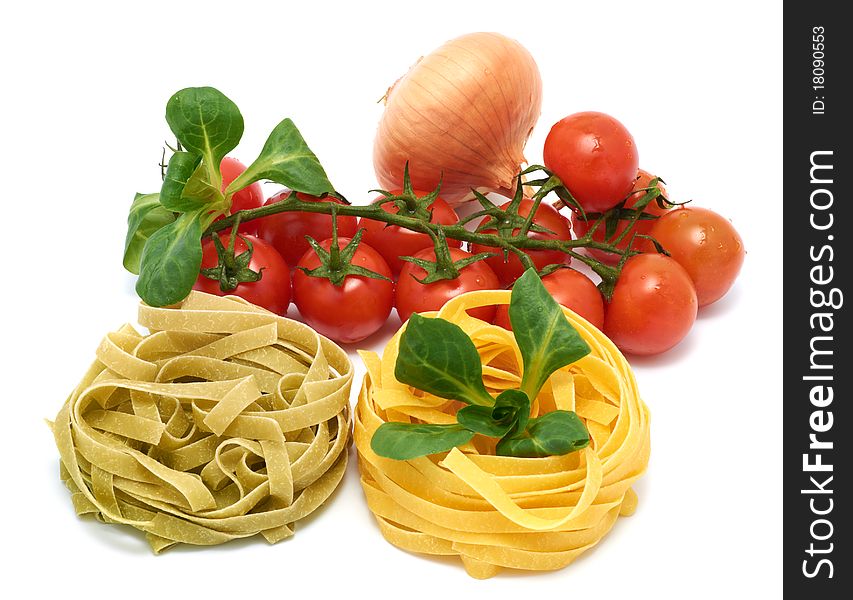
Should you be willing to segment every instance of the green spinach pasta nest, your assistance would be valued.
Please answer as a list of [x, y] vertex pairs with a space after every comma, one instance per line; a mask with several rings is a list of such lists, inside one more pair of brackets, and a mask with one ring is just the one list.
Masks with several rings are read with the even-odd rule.
[[348, 400], [353, 371], [346, 352], [305, 325], [270, 313], [233, 296], [225, 298], [194, 292], [176, 308], [154, 308], [141, 303], [138, 321], [151, 332], [144, 336], [128, 325], [106, 336], [97, 350], [97, 358], [51, 424], [61, 460], [61, 476], [70, 491], [78, 515], [92, 514], [104, 522], [127, 524], [144, 532], [155, 553], [178, 543], [212, 545], [260, 534], [271, 544], [294, 534], [294, 523], [320, 507], [335, 490], [345, 472], [351, 424]]

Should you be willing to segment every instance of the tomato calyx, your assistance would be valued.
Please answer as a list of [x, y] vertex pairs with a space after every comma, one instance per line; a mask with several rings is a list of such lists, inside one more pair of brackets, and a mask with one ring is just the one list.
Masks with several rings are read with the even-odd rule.
[[[587, 213], [584, 217], [585, 222], [594, 221], [589, 233], [590, 234], [603, 223], [605, 227], [605, 239], [618, 244], [631, 228], [626, 228], [620, 237], [614, 238], [620, 221], [627, 221], [633, 224], [640, 220], [656, 220], [660, 216], [644, 211], [654, 201], [660, 209], [667, 210], [690, 202], [674, 203], [665, 196], [659, 184], [666, 184], [661, 178], [654, 177], [647, 187], [634, 190], [618, 204], [604, 213], [594, 212]], [[631, 208], [624, 207], [629, 199], [639, 192], [644, 194]]]
[[510, 252], [516, 255], [525, 269], [536, 267], [531, 258], [527, 253], [514, 246], [512, 242], [520, 238], [527, 238], [530, 232], [534, 232], [553, 236], [558, 235], [553, 231], [533, 221], [544, 195], [550, 192], [551, 188], [536, 193], [529, 201], [531, 205], [526, 215], [519, 213], [523, 202], [528, 202], [524, 197], [524, 184], [520, 173], [516, 179], [515, 191], [512, 199], [509, 203], [499, 207], [477, 190], [472, 190], [476, 199], [483, 209], [462, 220], [459, 224], [464, 224], [476, 218], [485, 217], [475, 230], [476, 233], [494, 233], [505, 242], [501, 248], [501, 253], [506, 263]]
[[623, 269], [628, 259], [641, 253], [632, 249], [637, 233], [632, 233], [627, 250], [622, 253], [617, 264], [611, 268], [616, 276], [608, 277], [602, 276], [602, 280], [597, 286], [603, 297], [608, 303], [612, 299], [615, 288]]
[[412, 272], [411, 277], [422, 284], [428, 284], [443, 280], [452, 280], [458, 278], [461, 270], [481, 260], [494, 256], [492, 252], [483, 252], [458, 260], [454, 261], [443, 232], [440, 229], [433, 239], [434, 243], [435, 261], [409, 256], [400, 256], [401, 260], [412, 263], [422, 268], [427, 274], [422, 278], [418, 278]]
[[529, 232], [534, 232], [555, 235], [555, 232], [533, 221], [536, 212], [542, 199], [550, 189], [544, 193], [537, 192], [531, 200], [533, 204], [527, 215], [521, 215], [519, 209], [524, 199], [523, 184], [520, 176], [518, 176], [516, 190], [511, 201], [505, 209], [498, 206], [477, 190], [472, 190], [476, 199], [484, 209], [469, 216], [464, 222], [468, 222], [473, 218], [483, 216], [487, 217], [474, 229], [478, 234], [491, 230], [497, 232], [500, 237], [508, 240], [514, 237], [526, 237]]
[[519, 182], [523, 176], [540, 171], [545, 175], [537, 179], [527, 180], [517, 187], [525, 186], [536, 187], [540, 188], [535, 196], [543, 197], [552, 191], [557, 195], [558, 199], [554, 204], [554, 208], [558, 209], [562, 207], [567, 207], [583, 216], [586, 214], [582, 206], [575, 198], [559, 177], [544, 166], [536, 164], [528, 167], [519, 174]]
[[421, 220], [430, 223], [433, 217], [431, 206], [439, 196], [441, 185], [441, 179], [433, 191], [424, 196], [417, 196], [412, 185], [407, 161], [404, 168], [404, 176], [401, 194], [393, 194], [392, 192], [380, 189], [374, 189], [369, 191], [381, 193], [383, 197], [372, 204], [377, 207], [393, 202], [397, 209], [397, 214]]
[[263, 268], [256, 272], [249, 268], [253, 252], [253, 246], [251, 242], [240, 234], [239, 238], [246, 244], [247, 250], [235, 256], [235, 243], [237, 235], [237, 226], [232, 229], [227, 249], [223, 244], [219, 235], [215, 234], [211, 237], [218, 256], [217, 266], [200, 270], [201, 274], [211, 280], [218, 281], [222, 292], [228, 292], [234, 290], [240, 283], [261, 281]]
[[[630, 232], [626, 251], [621, 255], [617, 267], [620, 271], [626, 260], [640, 252], [632, 249], [636, 238], [647, 239], [660, 254], [669, 255], [659, 242], [650, 236], [633, 230], [634, 225], [639, 221], [645, 220], [652, 221], [659, 219], [659, 215], [649, 213], [644, 210], [654, 202], [662, 209], [666, 210], [689, 203], [689, 200], [682, 203], [674, 203], [667, 198], [659, 184], [666, 184], [661, 178], [655, 177], [650, 180], [649, 186], [635, 190], [618, 204], [604, 213], [587, 213], [586, 220], [595, 219], [592, 225], [586, 233], [586, 237], [592, 237], [596, 230], [603, 225], [605, 229], [604, 239], [615, 246], [619, 246]], [[606, 281], [600, 288], [603, 294], [609, 299], [612, 293], [615, 282]], [[624, 207], [631, 197], [640, 192], [644, 194], [630, 209]], [[624, 221], [629, 224], [620, 233], [618, 229], [620, 221]]]
[[323, 248], [319, 242], [310, 236], [306, 236], [308, 243], [319, 258], [320, 266], [313, 269], [308, 269], [300, 266], [296, 267], [308, 276], [328, 279], [336, 287], [342, 287], [347, 276], [360, 276], [388, 281], [393, 281], [384, 275], [361, 266], [352, 264], [352, 260], [361, 241], [365, 229], [359, 229], [344, 248], [340, 248], [338, 237], [337, 216], [337, 210], [333, 208], [332, 213], [333, 224], [331, 244], [328, 251]]

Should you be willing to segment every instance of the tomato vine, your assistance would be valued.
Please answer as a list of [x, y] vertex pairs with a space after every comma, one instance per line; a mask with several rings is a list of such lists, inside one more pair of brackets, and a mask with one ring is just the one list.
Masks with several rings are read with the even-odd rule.
[[[644, 194], [629, 210], [624, 201], [606, 212], [585, 214], [561, 180], [542, 165], [533, 165], [517, 174], [515, 194], [504, 209], [476, 190], [472, 192], [481, 209], [453, 224], [432, 223], [428, 210], [410, 210], [413, 199], [383, 192], [383, 198], [368, 206], [301, 200], [298, 191], [315, 197], [345, 200], [332, 186], [322, 166], [290, 119], [285, 119], [274, 128], [257, 159], [223, 190], [220, 160], [240, 142], [244, 123], [237, 106], [214, 88], [188, 88], [174, 94], [167, 105], [166, 118], [179, 144], [169, 160], [160, 194], [138, 195], [130, 209], [124, 266], [140, 275], [136, 290], [145, 302], [159, 306], [177, 303], [188, 294], [199, 272], [201, 240], [234, 226], [284, 212], [317, 213], [368, 219], [426, 234], [434, 241], [437, 256], [442, 257], [448, 240], [477, 244], [517, 255], [526, 269], [534, 265], [524, 250], [557, 250], [583, 263], [601, 278], [600, 290], [609, 299], [626, 259], [638, 253], [630, 243], [626, 249], [618, 246], [628, 236], [638, 235], [632, 230], [639, 220], [655, 218], [642, 210], [652, 202], [670, 207], [656, 178], [638, 191]], [[591, 223], [585, 234], [575, 239], [535, 239], [530, 232], [549, 232], [532, 221], [538, 207], [550, 193], [558, 197], [556, 204], [568, 207]], [[293, 190], [282, 201], [231, 213], [233, 195], [259, 180], [275, 181]], [[614, 266], [577, 251], [584, 248], [605, 251], [622, 257]], [[518, 213], [523, 198], [531, 199], [532, 206], [525, 216]], [[592, 236], [602, 226], [608, 234], [602, 242]], [[387, 211], [382, 206], [389, 202], [398, 202], [399, 212]], [[620, 221], [627, 225], [618, 235], [612, 235]], [[479, 218], [479, 226], [469, 228]]]
[[[516, 204], [502, 210], [481, 194], [475, 194], [483, 209], [454, 225], [444, 225], [428, 221], [428, 217], [410, 216], [388, 212], [382, 209], [379, 202], [365, 206], [302, 201], [293, 191], [285, 200], [271, 205], [237, 212], [210, 225], [204, 233], [210, 235], [230, 227], [237, 221], [245, 222], [284, 212], [305, 212], [346, 215], [369, 219], [427, 234], [434, 238], [442, 237], [468, 243], [494, 247], [516, 254], [526, 267], [534, 266], [523, 250], [555, 250], [560, 251], [584, 263], [602, 279], [602, 291], [608, 296], [619, 275], [623, 261], [613, 266], [576, 251], [581, 248], [591, 248], [620, 255], [625, 258], [638, 252], [621, 250], [618, 245], [630, 234], [636, 222], [644, 216], [642, 209], [662, 195], [656, 181], [650, 187], [639, 190], [646, 195], [631, 209], [616, 208], [603, 214], [588, 214], [593, 223], [583, 237], [567, 240], [544, 240], [528, 237], [535, 208], [525, 217], [518, 216]], [[533, 199], [537, 207], [546, 194], [554, 190], [555, 180], [560, 181], [543, 167], [536, 165], [519, 174], [516, 196], [521, 197], [524, 188], [534, 188]], [[597, 241], [592, 237], [598, 227], [606, 227], [607, 220], [614, 216], [628, 223], [625, 229], [610, 241]], [[493, 234], [481, 232], [482, 226], [473, 231], [466, 228], [465, 223], [480, 217], [490, 218], [509, 229], [509, 233], [498, 232]], [[521, 177], [535, 169], [542, 170], [548, 175], [548, 185], [539, 181], [524, 182]], [[510, 233], [515, 228], [518, 233]]]

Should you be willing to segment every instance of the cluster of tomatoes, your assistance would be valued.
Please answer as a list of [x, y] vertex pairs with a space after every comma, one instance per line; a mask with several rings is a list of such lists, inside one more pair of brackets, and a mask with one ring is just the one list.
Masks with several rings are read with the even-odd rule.
[[[351, 260], [352, 264], [364, 267], [389, 279], [377, 279], [358, 276], [347, 276], [342, 286], [334, 286], [329, 279], [308, 276], [299, 267], [309, 270], [320, 267], [320, 257], [310, 246], [305, 236], [310, 236], [328, 251], [332, 242], [333, 223], [330, 215], [311, 213], [285, 212], [242, 223], [229, 251], [238, 256], [247, 251], [250, 243], [252, 251], [248, 269], [262, 274], [259, 280], [239, 282], [233, 289], [223, 289], [218, 281], [200, 273], [193, 289], [219, 295], [233, 294], [283, 316], [294, 301], [304, 321], [326, 336], [341, 342], [349, 343], [361, 340], [378, 330], [390, 314], [393, 301], [393, 286], [390, 269], [385, 261], [375, 250], [361, 243]], [[284, 200], [289, 192], [283, 191], [265, 200], [260, 183], [255, 183], [233, 194], [231, 212], [256, 208]], [[357, 232], [357, 218], [348, 216], [337, 217], [338, 244], [343, 248]], [[223, 189], [245, 170], [245, 165], [230, 156], [221, 162]], [[216, 266], [220, 256], [213, 240], [203, 241], [202, 271]], [[222, 245], [227, 247], [231, 240], [230, 229], [220, 234]], [[317, 199], [300, 193], [300, 199], [308, 201]], [[330, 198], [323, 201], [338, 201]]]
[[[657, 354], [673, 347], [687, 335], [696, 319], [698, 308], [716, 302], [730, 289], [740, 270], [745, 254], [741, 238], [728, 220], [713, 211], [692, 205], [680, 207], [652, 202], [642, 210], [653, 219], [637, 221], [633, 232], [641, 237], [626, 235], [618, 246], [624, 252], [631, 243], [631, 250], [643, 252], [628, 258], [604, 311], [603, 330], [624, 352], [643, 355]], [[634, 139], [625, 127], [613, 117], [599, 112], [583, 112], [568, 116], [555, 124], [546, 139], [544, 150], [545, 165], [561, 179], [585, 213], [602, 213], [616, 207], [631, 209], [644, 195], [637, 190], [647, 189], [654, 177], [639, 168], [639, 157]], [[587, 233], [591, 222], [573, 210], [572, 221], [576, 237]], [[602, 262], [615, 263], [621, 256], [590, 249], [589, 254]], [[606, 230], [601, 226], [593, 232], [593, 239], [603, 242]], [[615, 239], [628, 224], [621, 222], [609, 239]], [[650, 238], [654, 238], [669, 255], [659, 253]]]
[[[279, 314], [285, 314], [292, 299], [304, 321], [325, 336], [343, 343], [353, 343], [363, 340], [381, 328], [394, 307], [404, 322], [412, 313], [438, 309], [450, 298], [467, 291], [500, 288], [500, 281], [488, 265], [481, 261], [461, 269], [458, 278], [423, 284], [418, 281], [427, 275], [425, 269], [400, 259], [405, 255], [434, 261], [433, 242], [428, 235], [378, 221], [340, 215], [336, 217], [338, 246], [343, 249], [360, 229], [364, 229], [362, 238], [350, 260], [351, 264], [376, 273], [383, 278], [349, 274], [338, 287], [327, 278], [305, 274], [321, 266], [321, 258], [309, 244], [306, 235], [316, 240], [327, 252], [332, 245], [333, 221], [330, 215], [295, 211], [279, 213], [241, 224], [233, 248], [234, 255], [247, 251], [247, 240], [252, 246], [252, 258], [247, 268], [263, 273], [260, 280], [240, 283], [232, 290], [222, 291], [219, 281], [200, 274], [194, 288], [213, 294], [234, 294]], [[265, 201], [259, 183], [235, 193], [232, 202], [232, 213], [284, 200], [290, 192], [284, 190]], [[456, 212], [440, 197], [429, 206], [433, 222], [451, 226], [459, 220]], [[228, 157], [222, 163], [223, 186], [227, 186], [245, 167], [235, 159]], [[219, 257], [213, 240], [206, 240], [203, 245], [202, 270], [216, 266]], [[460, 249], [461, 242], [452, 239], [448, 241], [452, 260], [457, 261], [472, 255]], [[303, 201], [341, 202], [332, 198], [319, 199], [299, 192], [298, 197]], [[494, 318], [494, 307], [478, 315], [488, 320]], [[221, 243], [227, 247], [230, 240], [230, 232], [220, 234]], [[385, 204], [385, 210], [397, 212], [396, 204]]]
[[[292, 299], [303, 320], [322, 334], [344, 343], [358, 342], [380, 329], [395, 306], [402, 322], [413, 313], [439, 309], [447, 300], [466, 291], [509, 288], [525, 269], [518, 257], [478, 243], [464, 250], [458, 240], [448, 239], [450, 258], [456, 262], [486, 251], [494, 255], [461, 267], [456, 278], [425, 283], [426, 269], [400, 258], [405, 255], [429, 261], [437, 260], [430, 236], [379, 221], [348, 216], [337, 216], [338, 244], [343, 249], [361, 228], [364, 235], [350, 261], [383, 277], [348, 275], [341, 285], [305, 273], [321, 266], [321, 258], [305, 238], [314, 237], [327, 252], [332, 244], [332, 216], [318, 213], [284, 212], [241, 224], [234, 253], [245, 252], [247, 239], [254, 248], [249, 268], [264, 273], [259, 281], [240, 283], [234, 290], [223, 292], [218, 282], [200, 275], [195, 288], [214, 293], [233, 293], [283, 315]], [[572, 309], [600, 329], [628, 354], [649, 355], [666, 351], [682, 340], [693, 326], [699, 307], [715, 302], [727, 292], [737, 276], [745, 255], [742, 240], [728, 220], [705, 208], [652, 201], [642, 211], [651, 218], [638, 219], [616, 248], [641, 252], [627, 259], [608, 302], [591, 278], [569, 266], [569, 256], [558, 250], [526, 250], [537, 270], [556, 263], [561, 267], [542, 277], [543, 283], [559, 303]], [[568, 218], [543, 201], [532, 219], [542, 230], [528, 234], [535, 239], [567, 240], [587, 235], [594, 221], [591, 217], [615, 208], [631, 209], [657, 180], [640, 168], [636, 145], [630, 133], [615, 119], [602, 113], [588, 112], [571, 115], [555, 124], [545, 141], [544, 165], [560, 178], [578, 204]], [[265, 202], [259, 184], [255, 184], [235, 194], [231, 211], [259, 207]], [[453, 226], [459, 219], [454, 209], [439, 197], [429, 206], [432, 222]], [[511, 330], [506, 307], [481, 307], [473, 315]], [[595, 241], [615, 240], [629, 224], [625, 219], [609, 232], [600, 224], [591, 234]], [[244, 168], [238, 161], [227, 157], [221, 166], [225, 186]], [[604, 263], [617, 264], [623, 255], [587, 248], [587, 254]], [[204, 243], [203, 268], [215, 266], [218, 254], [211, 240]], [[527, 216], [534, 204], [525, 198], [518, 207], [518, 215]], [[265, 204], [283, 201], [288, 191], [270, 197]], [[382, 204], [386, 211], [399, 211], [396, 203]], [[650, 237], [670, 254], [659, 253]], [[302, 201], [322, 201], [300, 193]]]

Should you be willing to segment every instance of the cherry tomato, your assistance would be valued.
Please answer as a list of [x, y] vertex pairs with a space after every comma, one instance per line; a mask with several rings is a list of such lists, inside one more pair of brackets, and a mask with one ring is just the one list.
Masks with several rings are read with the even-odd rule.
[[[310, 247], [306, 235], [318, 241], [332, 237], [332, 215], [294, 211], [275, 214], [259, 219], [258, 235], [274, 247], [292, 268]], [[339, 237], [353, 238], [357, 231], [357, 218], [353, 216], [339, 216], [337, 220]], [[303, 201], [332, 202], [343, 204], [340, 200], [333, 198], [322, 199], [299, 192], [296, 196]], [[283, 200], [292, 192], [285, 190], [270, 197], [263, 205], [270, 205]]]
[[[744, 260], [745, 252], [742, 240], [730, 221], [709, 209], [698, 207], [685, 207], [672, 211], [654, 222], [649, 234], [658, 241], [687, 272], [695, 285], [699, 306], [711, 304], [726, 294], [736, 279]], [[644, 252], [656, 252], [650, 241], [644, 240]]]
[[[276, 250], [255, 236], [241, 234], [235, 241], [235, 256], [247, 251], [246, 239], [252, 244], [253, 250], [251, 261], [248, 266], [252, 271], [261, 272], [261, 279], [254, 282], [241, 282], [232, 290], [223, 292], [219, 282], [200, 274], [193, 287], [197, 290], [222, 296], [227, 295], [236, 295], [275, 313], [282, 315], [286, 313], [291, 299], [291, 288], [290, 269]], [[207, 239], [202, 246], [203, 250], [202, 269], [215, 267], [219, 261], [213, 240]], [[227, 248], [230, 241], [229, 234], [220, 234], [221, 243]]]
[[[461, 269], [457, 278], [452, 280], [441, 280], [427, 284], [422, 284], [417, 280], [426, 276], [426, 270], [412, 263], [406, 262], [400, 274], [395, 293], [395, 303], [401, 320], [406, 321], [413, 313], [439, 310], [448, 300], [466, 292], [480, 290], [499, 289], [499, 282], [497, 277], [485, 261], [478, 261]], [[485, 306], [467, 311], [471, 316], [489, 322], [494, 318], [495, 306]], [[450, 248], [451, 258], [455, 261], [470, 257], [470, 253], [457, 248]], [[435, 260], [434, 249], [426, 248], [415, 254], [416, 258]]]
[[[474, 254], [482, 252], [494, 252], [496, 256], [489, 257], [486, 261], [498, 277], [501, 285], [506, 286], [518, 279], [524, 272], [525, 268], [518, 257], [510, 252], [505, 260], [503, 253], [500, 249], [480, 244], [472, 244], [472, 250]], [[543, 202], [539, 206], [534, 217], [533, 222], [549, 230], [554, 233], [531, 232], [529, 237], [533, 239], [546, 240], [571, 240], [571, 234], [568, 220], [564, 217], [551, 206]], [[570, 257], [561, 251], [555, 250], [529, 250], [525, 253], [531, 258], [538, 271], [550, 264], [560, 264], [569, 261]], [[532, 201], [524, 198], [519, 206], [519, 215], [524, 216], [528, 215], [533, 205]], [[505, 210], [511, 203], [508, 202], [500, 207]], [[488, 229], [484, 233], [495, 233], [496, 229]]]
[[[232, 198], [231, 214], [241, 210], [246, 210], [260, 207], [264, 204], [263, 192], [260, 183], [256, 182], [235, 193]], [[222, 176], [222, 188], [223, 192], [231, 182], [246, 170], [246, 166], [236, 158], [224, 157], [219, 165]], [[239, 232], [256, 235], [258, 228], [257, 221], [253, 220], [240, 225]]]
[[[623, 250], [627, 248], [633, 233], [648, 235], [656, 220], [638, 220], [632, 230], [617, 246]], [[594, 221], [587, 221], [577, 213], [573, 212], [572, 217], [573, 232], [576, 238], [584, 236]], [[596, 249], [587, 248], [586, 252], [595, 258], [607, 264], [614, 264], [618, 262], [620, 255]], [[654, 176], [640, 168], [633, 190], [641, 190], [648, 187]], [[665, 214], [669, 209], [661, 208], [655, 199], [645, 207], [644, 213], [659, 216]], [[603, 222], [597, 227], [592, 236], [595, 241], [604, 242], [606, 230]], [[640, 191], [632, 194], [625, 203], [625, 208], [633, 208], [636, 202], [644, 196], [645, 192]], [[627, 226], [627, 221], [620, 221], [613, 236], [618, 237]], [[641, 249], [640, 238], [633, 243], [633, 249]], [[658, 184], [663, 191], [665, 196], [665, 189], [662, 184]]]
[[626, 128], [615, 118], [600, 112], [580, 112], [566, 117], [555, 124], [546, 138], [543, 155], [546, 167], [557, 175], [586, 212], [603, 212], [621, 202], [631, 190], [638, 171], [639, 161], [637, 149], [633, 138]]
[[[542, 282], [555, 300], [560, 304], [572, 310], [583, 317], [598, 329], [603, 329], [604, 323], [604, 304], [603, 297], [594, 283], [585, 275], [573, 269], [563, 268], [543, 277]], [[508, 305], [498, 305], [494, 323], [511, 331], [512, 327], [509, 317]]]
[[[293, 279], [294, 301], [306, 323], [323, 335], [339, 342], [350, 343], [361, 341], [381, 328], [393, 307], [393, 285], [392, 281], [353, 275], [347, 276], [341, 286], [335, 286], [328, 279], [309, 276], [300, 269], [295, 271]], [[363, 267], [390, 278], [392, 272], [381, 255], [365, 243], [360, 243], [353, 257], [352, 264]], [[312, 249], [305, 253], [299, 261], [298, 266], [311, 270], [320, 266], [320, 259]], [[331, 239], [326, 239], [319, 244], [326, 250], [330, 249]], [[346, 238], [339, 238], [339, 246], [343, 249], [350, 240]]]
[[688, 274], [675, 260], [660, 254], [640, 254], [629, 259], [624, 266], [605, 313], [604, 332], [623, 352], [640, 355], [650, 355], [664, 352], [679, 343], [689, 332], [696, 318], [698, 306], [696, 292]]
[[[359, 222], [359, 226], [364, 229], [363, 239], [383, 256], [395, 275], [399, 274], [406, 262], [400, 260], [399, 256], [413, 256], [422, 249], [434, 246], [431, 238], [426, 234], [409, 230], [395, 225], [388, 225], [384, 222], [362, 218]], [[439, 197], [429, 207], [432, 211], [432, 222], [444, 225], [452, 225], [458, 222], [458, 217], [454, 209]], [[387, 212], [398, 213], [398, 207], [393, 203], [385, 203], [382, 208]], [[462, 242], [448, 238], [447, 243], [453, 247], [460, 247]], [[415, 195], [419, 197], [427, 195], [426, 193], [415, 191]], [[393, 190], [392, 195], [399, 195], [401, 190]]]

